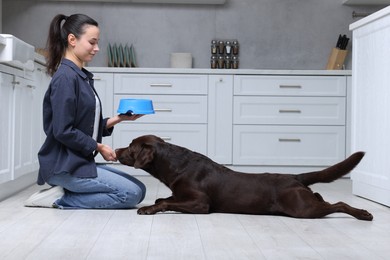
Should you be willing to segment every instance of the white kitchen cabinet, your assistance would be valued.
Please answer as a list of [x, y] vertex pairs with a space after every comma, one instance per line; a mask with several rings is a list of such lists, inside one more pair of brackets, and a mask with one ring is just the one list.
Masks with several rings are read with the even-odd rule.
[[0, 147], [2, 151], [0, 158], [0, 183], [11, 180], [13, 172], [12, 167], [13, 151], [12, 145], [13, 141], [13, 133], [12, 129], [13, 121], [13, 75], [8, 74], [0, 72], [0, 98], [1, 108], [0, 113], [3, 126], [0, 129]]
[[353, 193], [377, 202], [390, 206], [390, 161], [388, 157], [390, 144], [390, 139], [389, 135], [390, 129], [390, 79], [389, 75], [390, 61], [390, 51], [389, 47], [390, 35], [390, 6], [351, 25], [350, 28], [353, 32], [353, 63], [352, 92], [352, 132], [351, 139], [352, 151], [362, 150], [367, 153], [361, 162], [354, 170], [352, 174], [353, 188]]
[[152, 99], [155, 114], [146, 115], [134, 122], [123, 122], [117, 125], [114, 133], [113, 144], [115, 148], [126, 146], [136, 137], [147, 134], [153, 134], [158, 136], [169, 142], [185, 147], [203, 154], [207, 154], [207, 88], [207, 75], [149, 74], [130, 74], [118, 73], [114, 75], [114, 104], [113, 111], [117, 108], [121, 99], [133, 98]]
[[236, 75], [234, 89], [233, 136], [233, 165], [304, 166], [325, 166], [333, 164], [344, 159], [346, 155], [346, 78], [341, 76], [327, 77], [279, 76], [281, 77], [270, 76]]
[[4, 151], [0, 160], [1, 164], [1, 168], [0, 183], [18, 179], [23, 176], [37, 172], [38, 168], [38, 161], [37, 154], [42, 144], [44, 137], [42, 122], [42, 103], [44, 92], [47, 89], [49, 78], [44, 72], [42, 67], [37, 63], [34, 71], [25, 71], [9, 67], [1, 67], [6, 71], [1, 73], [1, 100], [2, 108], [1, 115], [2, 121], [5, 126], [1, 130], [1, 146]]
[[14, 169], [14, 178], [17, 178], [25, 174], [38, 169], [37, 154], [38, 151], [33, 146], [33, 138], [40, 137], [40, 133], [35, 133], [36, 128], [32, 128], [36, 121], [34, 117], [39, 111], [37, 110], [35, 105], [40, 97], [35, 82], [31, 79], [27, 79], [15, 76], [13, 81], [14, 89], [14, 123], [13, 127], [14, 135], [14, 161], [13, 165]]
[[[349, 141], [348, 113], [349, 73], [341, 71], [269, 71], [243, 70], [144, 69], [92, 68], [93, 73], [113, 73], [114, 97], [112, 113], [116, 113], [121, 98], [135, 98], [152, 99], [156, 114], [147, 115], [134, 122], [123, 122], [117, 125], [113, 134], [113, 148], [125, 147], [136, 137], [147, 134], [154, 134], [170, 142], [204, 154], [213, 160], [236, 170], [252, 172], [274, 171], [285, 172], [294, 172], [321, 169], [344, 159], [349, 151], [346, 146]], [[115, 166], [135, 174], [146, 174], [131, 168], [115, 164]]]
[[43, 143], [46, 138], [46, 135], [43, 130], [43, 99], [46, 92], [50, 84], [51, 78], [46, 72], [46, 68], [41, 64], [37, 63], [35, 64], [34, 79], [36, 88], [35, 91], [39, 92], [39, 96], [36, 100], [34, 108], [35, 108], [34, 113], [34, 119], [35, 123], [33, 125], [34, 133], [39, 133], [37, 138], [33, 137], [33, 142], [34, 150], [39, 151]]

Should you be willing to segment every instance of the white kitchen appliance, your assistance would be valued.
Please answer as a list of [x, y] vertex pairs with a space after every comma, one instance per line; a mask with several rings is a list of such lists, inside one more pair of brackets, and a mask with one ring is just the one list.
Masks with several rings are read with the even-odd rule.
[[32, 71], [34, 68], [34, 48], [32, 45], [28, 44], [12, 35], [8, 34], [0, 34], [0, 63], [6, 64], [13, 67], [19, 68], [24, 70], [28, 70]]

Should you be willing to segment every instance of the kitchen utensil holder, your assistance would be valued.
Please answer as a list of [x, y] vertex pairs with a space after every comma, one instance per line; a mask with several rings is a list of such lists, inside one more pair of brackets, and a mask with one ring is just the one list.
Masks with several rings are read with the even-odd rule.
[[339, 70], [344, 69], [344, 64], [348, 51], [346, 50], [342, 50], [338, 48], [333, 48], [330, 54], [326, 68], [328, 70]]

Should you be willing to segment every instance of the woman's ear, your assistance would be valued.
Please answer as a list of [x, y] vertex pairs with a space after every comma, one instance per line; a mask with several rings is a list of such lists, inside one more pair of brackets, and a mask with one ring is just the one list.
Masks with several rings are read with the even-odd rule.
[[68, 46], [69, 45], [73, 47], [75, 47], [77, 38], [76, 38], [74, 34], [69, 34], [67, 38], [68, 42]]
[[141, 168], [145, 166], [149, 163], [153, 161], [154, 155], [154, 148], [152, 145], [144, 144], [143, 144], [140, 152], [135, 160], [134, 164], [134, 168]]

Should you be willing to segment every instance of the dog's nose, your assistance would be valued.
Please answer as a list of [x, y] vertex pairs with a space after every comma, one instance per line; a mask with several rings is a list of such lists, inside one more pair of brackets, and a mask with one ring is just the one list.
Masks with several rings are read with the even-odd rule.
[[121, 153], [121, 150], [123, 149], [115, 149], [115, 151], [117, 158], [120, 157]]

